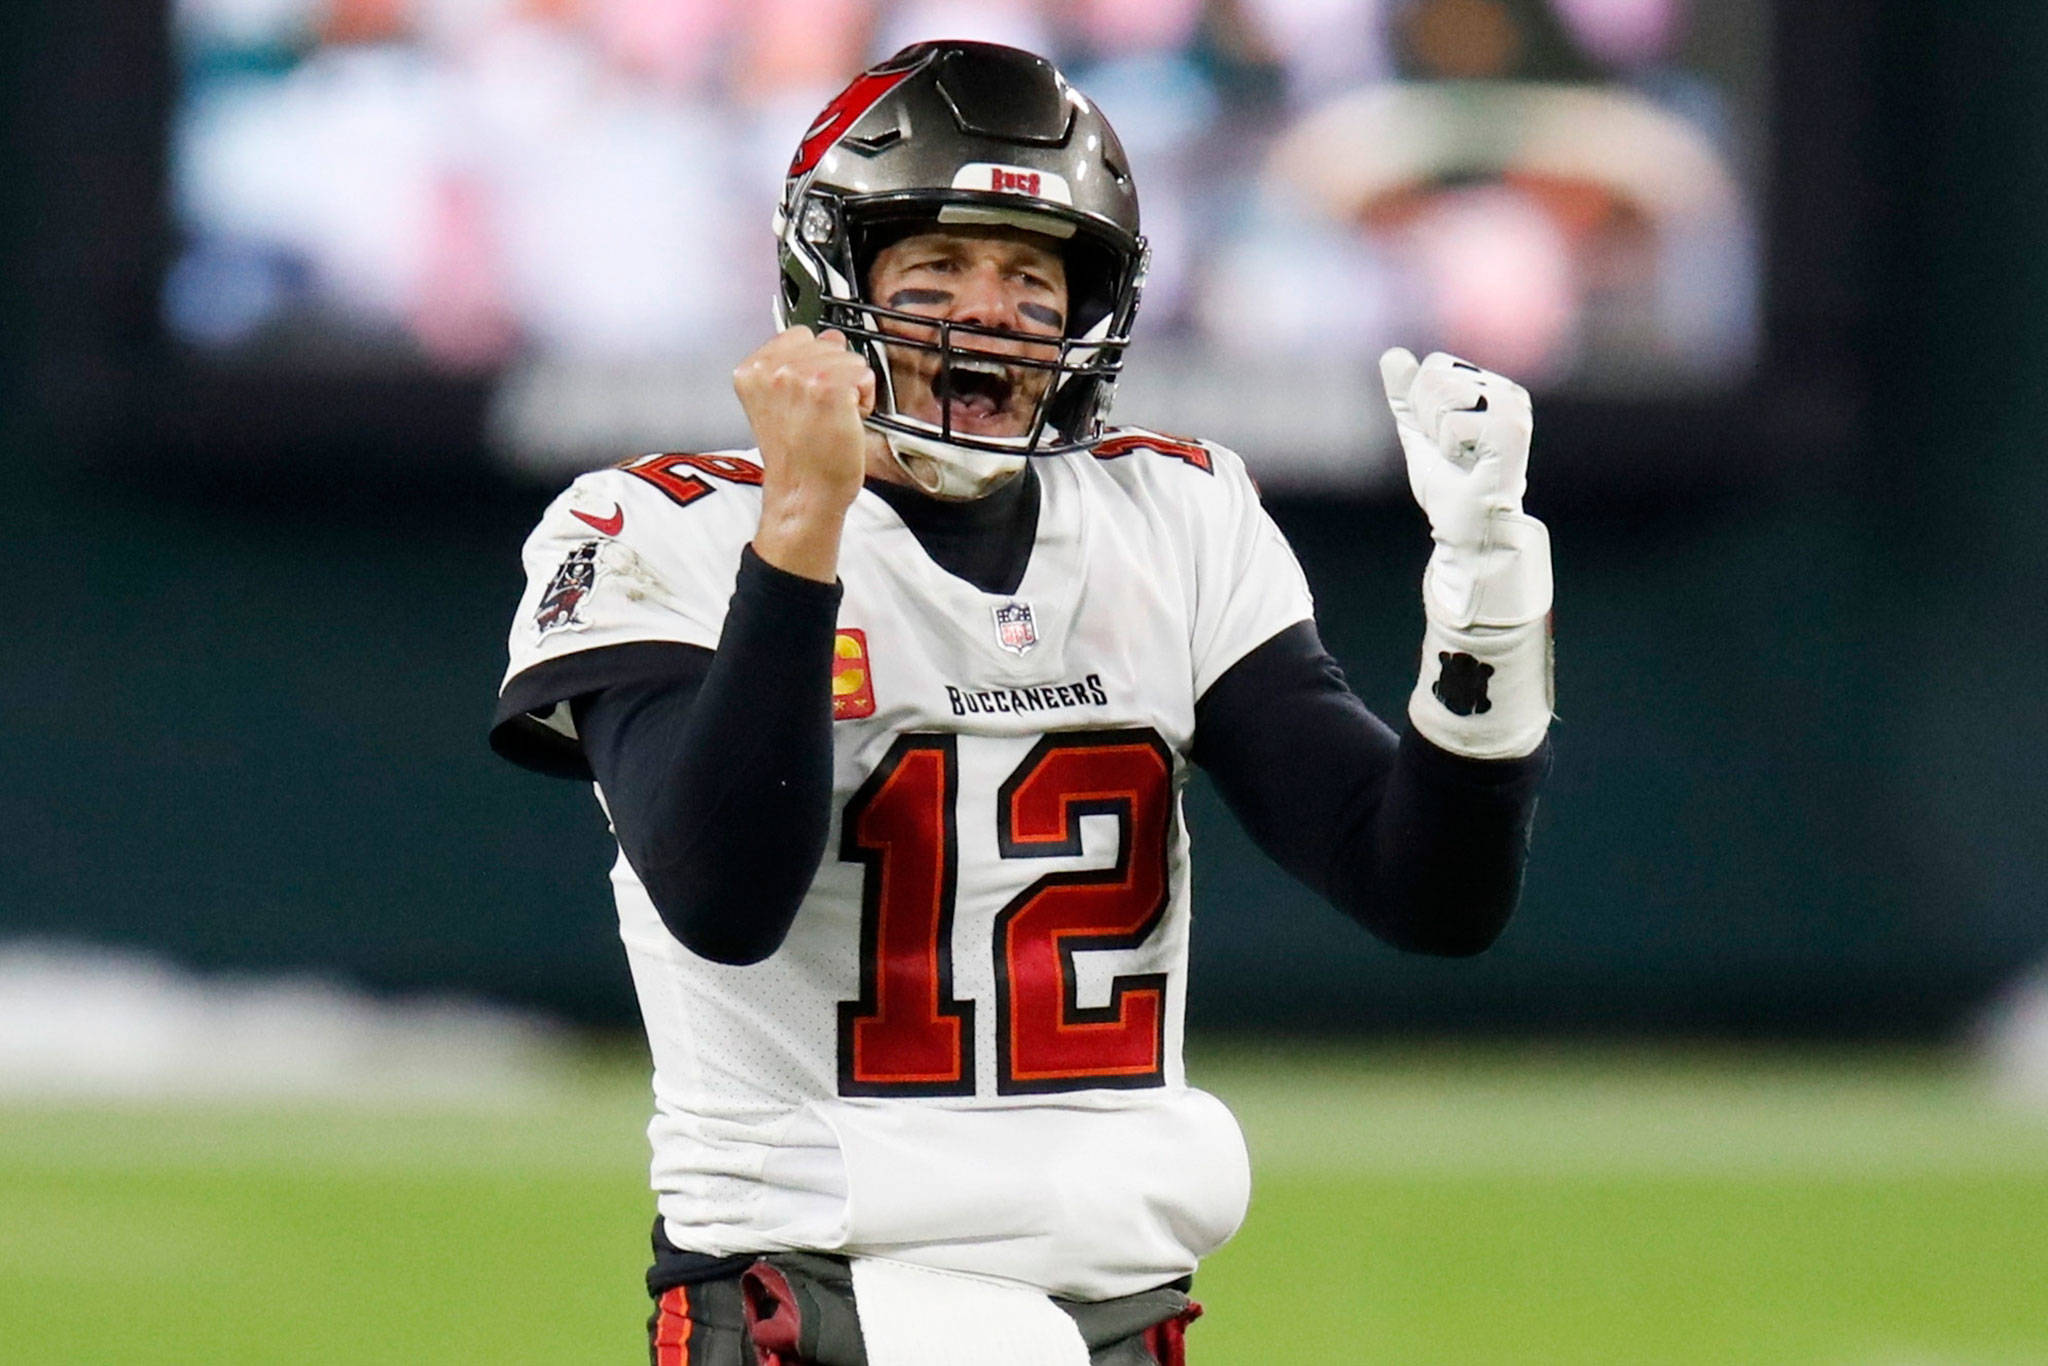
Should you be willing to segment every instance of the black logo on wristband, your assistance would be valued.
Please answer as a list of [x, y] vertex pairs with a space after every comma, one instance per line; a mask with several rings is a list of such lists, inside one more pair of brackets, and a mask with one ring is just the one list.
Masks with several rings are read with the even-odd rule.
[[1446, 709], [1459, 717], [1489, 712], [1491, 704], [1487, 696], [1487, 680], [1494, 672], [1493, 666], [1481, 663], [1469, 654], [1440, 651], [1437, 656], [1440, 664], [1440, 676], [1430, 689]]

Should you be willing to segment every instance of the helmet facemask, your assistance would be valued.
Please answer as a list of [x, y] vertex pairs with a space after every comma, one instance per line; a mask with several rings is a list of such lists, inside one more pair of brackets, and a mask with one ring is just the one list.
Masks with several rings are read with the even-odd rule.
[[[1086, 449], [1107, 411], [1128, 339], [1128, 321], [1135, 308], [1143, 258], [1120, 271], [1116, 254], [1067, 220], [1016, 208], [959, 203], [906, 203], [856, 204], [816, 191], [806, 194], [797, 233], [783, 232], [784, 288], [776, 303], [780, 327], [809, 316], [814, 327], [836, 329], [863, 350], [877, 379], [877, 401], [865, 424], [882, 435], [905, 472], [927, 493], [944, 498], [976, 498], [1021, 471], [1025, 459]], [[869, 297], [868, 275], [883, 246], [910, 235], [954, 226], [1007, 226], [1034, 233], [1059, 254], [1067, 267], [1068, 303], [1064, 332], [1056, 336], [941, 318], [890, 306]], [[955, 420], [954, 376], [963, 386], [994, 367], [1043, 376], [1022, 433], [1001, 436], [960, 430]], [[934, 356], [937, 422], [902, 411], [889, 349]], [[806, 274], [822, 284], [813, 300], [802, 298], [800, 280]]]

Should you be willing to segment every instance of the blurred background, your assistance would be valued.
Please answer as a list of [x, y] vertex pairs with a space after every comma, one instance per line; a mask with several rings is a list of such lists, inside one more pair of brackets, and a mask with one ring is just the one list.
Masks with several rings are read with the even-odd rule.
[[[1413, 675], [1426, 530], [1406, 496], [1372, 361], [1385, 344], [1450, 349], [1526, 380], [1539, 400], [1531, 501], [1557, 545], [1559, 725], [1523, 910], [1498, 946], [1475, 962], [1416, 961], [1380, 948], [1265, 863], [1196, 780], [1195, 1057], [1245, 1116], [1267, 1195], [1210, 1278], [1209, 1362], [1287, 1322], [1302, 1359], [2048, 1362], [2048, 801], [2041, 784], [2044, 523], [2034, 415], [2048, 356], [2048, 13], [1976, 0], [979, 0], [18, 0], [5, 17], [0, 433], [16, 604], [0, 663], [0, 1191], [0, 1329], [38, 1361], [82, 1360], [124, 1331], [137, 1360], [287, 1359], [262, 1311], [318, 1271], [339, 1360], [476, 1360], [519, 1306], [518, 1361], [631, 1359], [643, 1070], [604, 877], [611, 850], [588, 790], [515, 772], [483, 746], [527, 528], [572, 472], [645, 451], [749, 444], [726, 376], [769, 328], [770, 208], [794, 142], [854, 69], [923, 36], [990, 37], [1054, 55], [1124, 134], [1157, 258], [1117, 416], [1241, 449], [1310, 573], [1326, 638], [1377, 711], [1398, 716]], [[165, 1283], [148, 1303], [186, 1336], [109, 1325], [97, 1299], [115, 1243], [140, 1236], [220, 1274]], [[1334, 1329], [1282, 1312], [1304, 1246], [1356, 1249], [1322, 1262]], [[417, 1339], [349, 1337], [368, 1319], [421, 1322]]]

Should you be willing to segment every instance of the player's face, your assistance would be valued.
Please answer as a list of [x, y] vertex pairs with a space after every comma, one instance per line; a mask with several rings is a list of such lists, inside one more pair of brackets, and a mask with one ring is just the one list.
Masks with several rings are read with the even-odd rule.
[[[1038, 402], [1052, 382], [1051, 370], [1005, 363], [1006, 356], [1057, 360], [1057, 340], [1064, 335], [1068, 302], [1065, 266], [1051, 239], [1010, 227], [940, 227], [902, 239], [879, 251], [869, 271], [869, 298], [884, 306], [925, 317], [976, 324], [1051, 339], [1051, 343], [954, 334], [952, 367], [942, 374], [940, 352], [910, 347], [887, 348], [897, 413], [941, 426], [941, 395], [950, 395], [952, 430], [978, 436], [1022, 436], [1028, 433]], [[938, 330], [892, 320], [882, 323], [886, 332], [935, 342]]]

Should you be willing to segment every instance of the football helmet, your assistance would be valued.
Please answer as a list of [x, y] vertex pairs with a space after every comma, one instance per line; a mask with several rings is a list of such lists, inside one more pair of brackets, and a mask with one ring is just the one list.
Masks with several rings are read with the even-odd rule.
[[[866, 424], [883, 434], [899, 464], [925, 492], [948, 498], [978, 497], [1022, 468], [1026, 457], [1083, 449], [1094, 439], [1109, 406], [1140, 298], [1147, 259], [1135, 188], [1120, 141], [1101, 112], [1043, 57], [994, 44], [946, 41], [915, 44], [860, 75], [815, 119], [791, 162], [775, 220], [781, 276], [774, 307], [777, 327], [837, 328], [864, 351], [877, 379], [877, 403]], [[913, 231], [947, 225], [1010, 225], [1056, 242], [1067, 272], [1068, 306], [1064, 335], [1057, 339], [886, 308], [867, 296], [867, 271], [880, 249]], [[947, 378], [958, 361], [973, 362], [982, 337], [1035, 343], [1033, 354], [997, 356], [1005, 365], [1051, 372], [1026, 431], [1013, 437], [955, 431]], [[885, 346], [937, 352], [940, 421], [935, 424], [898, 412]], [[884, 322], [916, 325], [927, 341], [882, 331]]]

